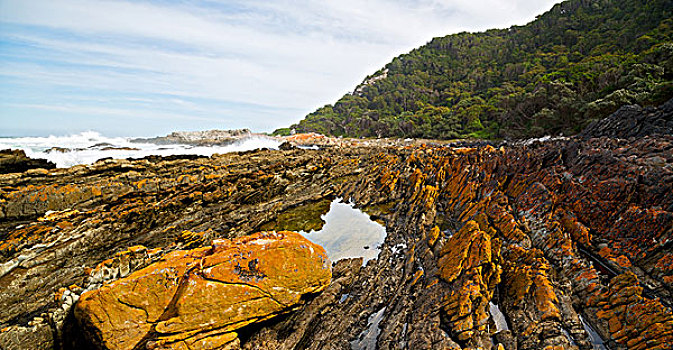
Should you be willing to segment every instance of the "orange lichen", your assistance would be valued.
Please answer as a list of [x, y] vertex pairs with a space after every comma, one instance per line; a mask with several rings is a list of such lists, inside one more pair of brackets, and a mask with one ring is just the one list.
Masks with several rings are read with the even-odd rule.
[[504, 271], [505, 276], [504, 280], [508, 281], [506, 288], [508, 299], [512, 300], [513, 305], [522, 305], [525, 300], [532, 302], [537, 308], [539, 320], [554, 319], [560, 318], [560, 312], [557, 306], [558, 300], [550, 280], [548, 272], [551, 268], [538, 249], [527, 250], [519, 247], [510, 247], [511, 249]]
[[213, 349], [236, 339], [235, 330], [251, 323], [265, 320], [290, 309], [299, 302], [303, 294], [319, 292], [327, 287], [331, 279], [330, 265], [324, 250], [295, 232], [264, 232], [232, 240], [217, 240], [210, 246], [187, 251], [173, 251], [159, 261], [124, 278], [82, 295], [75, 309], [75, 317], [97, 337], [96, 341], [110, 349], [132, 349], [149, 334], [154, 334], [153, 345], [165, 348], [184, 348], [195, 344], [208, 345], [203, 349]]
[[500, 280], [500, 269], [495, 262], [498, 258], [499, 248], [494, 249], [492, 240], [489, 234], [480, 230], [478, 222], [468, 221], [456, 234], [449, 239], [440, 253], [438, 264], [441, 278], [451, 285], [451, 294], [444, 300], [442, 309], [447, 316], [453, 332], [457, 335], [458, 339], [463, 340], [470, 338], [475, 331], [484, 331], [486, 321], [489, 317], [486, 310], [495, 286]]
[[642, 287], [639, 286], [637, 277], [631, 271], [617, 276], [612, 279], [609, 290], [599, 295], [592, 304], [599, 308], [596, 316], [608, 322], [608, 329], [612, 338], [618, 343], [626, 346], [630, 349], [662, 349], [673, 343], [673, 316], [663, 307], [659, 301], [642, 297]]
[[438, 226], [434, 226], [430, 231], [428, 234], [428, 244], [430, 247], [434, 247], [435, 244], [438, 238], [439, 238], [440, 230]]
[[0, 253], [3, 254], [8, 255], [16, 251], [19, 247], [32, 245], [45, 239], [45, 236], [49, 235], [54, 229], [54, 227], [42, 224], [36, 224], [23, 227], [10, 232], [7, 237], [0, 242]]

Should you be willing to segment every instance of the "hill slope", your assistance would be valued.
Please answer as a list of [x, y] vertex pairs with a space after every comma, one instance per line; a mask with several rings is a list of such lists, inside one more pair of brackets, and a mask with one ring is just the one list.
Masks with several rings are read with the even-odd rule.
[[[571, 0], [559, 4], [527, 25], [476, 33], [461, 33], [433, 39], [428, 44], [396, 58], [334, 104], [322, 107], [291, 127], [300, 132], [313, 131], [331, 135], [378, 137], [409, 137], [442, 138], [475, 137], [481, 138], [528, 137], [550, 134], [574, 134], [593, 120], [607, 116], [624, 104], [638, 103], [644, 105], [661, 103], [673, 96], [673, 3], [669, 0]], [[276, 133], [285, 133], [290, 129], [279, 129]]]

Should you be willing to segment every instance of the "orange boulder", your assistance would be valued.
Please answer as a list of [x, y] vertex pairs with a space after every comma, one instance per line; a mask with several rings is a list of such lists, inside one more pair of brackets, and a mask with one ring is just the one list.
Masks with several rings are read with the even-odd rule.
[[323, 248], [310, 242], [295, 232], [263, 232], [232, 240], [217, 240], [210, 246], [187, 251], [174, 251], [159, 261], [124, 278], [82, 295], [75, 308], [75, 315], [88, 338], [99, 347], [107, 349], [186, 349], [196, 345], [201, 349], [214, 349], [238, 342], [236, 330], [249, 324], [262, 321], [292, 310], [299, 304], [303, 295], [320, 292], [329, 285], [331, 278], [330, 263]]

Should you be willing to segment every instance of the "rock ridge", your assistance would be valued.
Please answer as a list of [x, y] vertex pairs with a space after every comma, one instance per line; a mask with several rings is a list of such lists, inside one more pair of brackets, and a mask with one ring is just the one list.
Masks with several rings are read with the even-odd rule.
[[15, 173], [20, 173], [28, 170], [35, 169], [34, 171], [40, 172], [40, 169], [51, 169], [55, 168], [55, 164], [45, 159], [35, 159], [27, 157], [23, 150], [18, 150], [7, 149], [3, 150], [0, 150], [0, 174]]

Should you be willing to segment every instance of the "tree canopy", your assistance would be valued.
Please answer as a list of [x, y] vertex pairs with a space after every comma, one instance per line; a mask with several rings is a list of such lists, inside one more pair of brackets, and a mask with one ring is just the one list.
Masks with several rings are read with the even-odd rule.
[[643, 105], [658, 104], [673, 97], [673, 0], [570, 0], [559, 4], [527, 25], [476, 33], [465, 32], [432, 39], [429, 43], [393, 60], [335, 103], [318, 109], [291, 127], [300, 132], [317, 132], [328, 135], [358, 137], [411, 137], [444, 139], [459, 138], [515, 138], [576, 133], [593, 120], [607, 116], [623, 104], [636, 103]]

